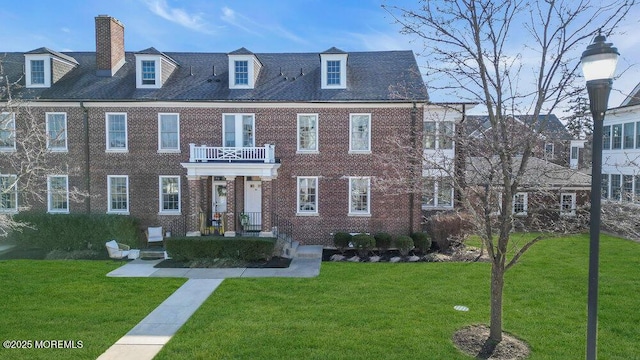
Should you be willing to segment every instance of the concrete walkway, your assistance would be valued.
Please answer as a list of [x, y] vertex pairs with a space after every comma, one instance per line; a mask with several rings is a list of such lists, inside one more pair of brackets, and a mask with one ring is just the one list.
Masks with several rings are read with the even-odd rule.
[[183, 269], [153, 268], [160, 260], [134, 260], [111, 272], [106, 276], [115, 277], [181, 277], [190, 279], [124, 336], [120, 339], [97, 359], [102, 360], [111, 360], [120, 359], [143, 360], [152, 359], [188, 319], [215, 290], [222, 282], [224, 278], [241, 277], [299, 277], [306, 278], [319, 276], [322, 253], [322, 246], [300, 246], [289, 267], [281, 269], [271, 268], [261, 269], [257, 268], [195, 269]]

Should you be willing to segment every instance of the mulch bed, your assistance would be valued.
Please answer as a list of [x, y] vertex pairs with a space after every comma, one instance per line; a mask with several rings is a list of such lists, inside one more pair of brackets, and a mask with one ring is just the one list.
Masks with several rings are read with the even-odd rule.
[[179, 261], [171, 259], [165, 260], [155, 265], [156, 268], [288, 268], [291, 262], [291, 259], [282, 257], [272, 257], [271, 259], [251, 262], [246, 262], [234, 260], [220, 259], [213, 259], [194, 262], [195, 261]]
[[455, 333], [452, 339], [456, 347], [465, 353], [478, 359], [513, 360], [526, 359], [530, 354], [530, 350], [527, 344], [523, 341], [503, 332], [503, 339], [492, 351], [488, 349], [486, 342], [489, 336], [489, 328], [484, 325], [472, 325], [459, 330]]

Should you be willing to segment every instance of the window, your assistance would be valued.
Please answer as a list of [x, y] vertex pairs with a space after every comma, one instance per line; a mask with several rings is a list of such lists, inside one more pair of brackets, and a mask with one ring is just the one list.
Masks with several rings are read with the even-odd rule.
[[127, 140], [127, 116], [123, 113], [107, 113], [106, 116], [107, 142], [106, 146], [108, 151], [127, 151], [128, 147]]
[[436, 122], [432, 121], [425, 121], [423, 124], [423, 149], [436, 149]]
[[612, 149], [621, 149], [622, 145], [622, 124], [615, 124], [617, 125], [612, 125]]
[[330, 60], [326, 62], [327, 85], [341, 85], [341, 64], [340, 60]]
[[640, 175], [635, 175], [634, 178], [634, 198], [636, 203], [640, 203]]
[[619, 174], [611, 174], [611, 199], [617, 200], [621, 200], [621, 175]]
[[513, 197], [513, 214], [523, 216], [527, 215], [528, 201], [528, 194], [526, 193], [516, 193]]
[[454, 190], [450, 179], [438, 179], [440, 180], [424, 178], [423, 181], [422, 206], [424, 208], [449, 208], [453, 207], [453, 192]]
[[545, 159], [550, 160], [554, 159], [554, 144], [552, 143], [546, 143], [545, 146]]
[[223, 114], [223, 147], [253, 147], [255, 142], [254, 135], [254, 115], [250, 114]]
[[249, 77], [248, 60], [236, 60], [234, 65], [235, 73], [235, 80], [234, 85], [249, 85]]
[[0, 113], [0, 151], [12, 151], [16, 149], [16, 141], [15, 136], [16, 132], [15, 127], [15, 115], [12, 113]]
[[67, 117], [66, 113], [46, 113], [47, 149], [54, 151], [67, 151]]
[[17, 175], [0, 175], [0, 212], [4, 213], [9, 212], [17, 212]]
[[349, 215], [370, 215], [370, 178], [366, 177], [349, 177]]
[[128, 176], [108, 176], [108, 212], [115, 213], [129, 213], [129, 203], [128, 180]]
[[577, 147], [571, 147], [571, 155], [570, 155], [572, 160], [577, 160], [578, 158], [579, 148]]
[[640, 148], [640, 122], [637, 122], [636, 125], [636, 136], [635, 134], [636, 140], [636, 148]]
[[601, 197], [605, 199], [607, 199], [609, 196], [609, 175], [607, 174], [601, 174]]
[[318, 119], [317, 115], [313, 114], [298, 114], [297, 124], [298, 128], [298, 137], [297, 152], [318, 152]]
[[454, 123], [449, 121], [444, 122], [426, 121], [423, 124], [423, 148], [432, 150], [439, 149], [453, 149], [454, 127]]
[[609, 125], [605, 126], [603, 126], [603, 150], [609, 150], [611, 146], [611, 126]]
[[181, 210], [180, 189], [180, 176], [160, 176], [159, 178], [160, 190], [159, 188], [160, 209], [160, 213], [168, 213], [179, 214]]
[[623, 148], [626, 149], [630, 149], [634, 148], [635, 131], [634, 126], [635, 128], [635, 123], [633, 122], [629, 122], [631, 123], [625, 123], [624, 126], [624, 133]]
[[561, 216], [574, 216], [576, 213], [576, 193], [562, 193], [560, 196], [560, 212]]
[[622, 178], [623, 183], [622, 186], [622, 200], [626, 202], [632, 202], [633, 200], [633, 175], [623, 175]]
[[351, 114], [350, 119], [350, 152], [370, 152], [371, 139], [370, 132], [371, 114]]
[[45, 75], [44, 60], [31, 60], [30, 63], [31, 84], [34, 85], [38, 84], [39, 85], [45, 85]]
[[47, 181], [48, 205], [48, 211], [51, 213], [69, 213], [69, 206], [68, 202], [69, 198], [68, 189], [68, 176], [64, 175], [56, 175], [52, 176], [48, 176]]
[[179, 114], [159, 114], [158, 117], [158, 146], [158, 152], [180, 152], [179, 133]]
[[437, 125], [439, 125], [439, 131], [440, 135], [438, 147], [441, 149], [453, 149], [453, 135], [454, 126], [453, 122], [441, 122]]
[[153, 60], [141, 60], [142, 81], [142, 85], [156, 85], [156, 62]]
[[297, 177], [297, 214], [318, 214], [318, 177]]

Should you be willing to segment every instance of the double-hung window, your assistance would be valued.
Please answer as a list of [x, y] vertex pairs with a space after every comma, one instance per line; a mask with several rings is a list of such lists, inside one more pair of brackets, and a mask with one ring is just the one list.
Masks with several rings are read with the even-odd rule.
[[341, 85], [341, 60], [328, 60], [326, 63], [327, 85]]
[[67, 151], [67, 113], [46, 113], [47, 148], [52, 151]]
[[603, 146], [603, 150], [607, 150], [611, 149], [611, 127], [612, 126], [608, 125], [607, 126], [603, 126], [603, 140], [602, 142]]
[[560, 198], [560, 214], [563, 216], [574, 216], [576, 213], [576, 193], [561, 193]]
[[453, 186], [450, 178], [438, 178], [437, 180], [434, 178], [423, 178], [422, 206], [424, 208], [449, 208], [453, 207]]
[[15, 121], [15, 113], [10, 113], [4, 112], [0, 114], [0, 151], [14, 151], [16, 148], [16, 141], [15, 134], [16, 136]]
[[158, 114], [158, 152], [180, 152], [179, 131], [179, 114]]
[[624, 123], [624, 133], [623, 148], [626, 149], [630, 149], [634, 148], [635, 132], [635, 122]]
[[13, 212], [17, 211], [17, 175], [0, 175], [0, 213]]
[[621, 200], [621, 175], [619, 174], [611, 174], [611, 199], [617, 200]]
[[297, 177], [297, 212], [299, 215], [308, 214], [318, 214], [318, 177]]
[[425, 121], [423, 124], [423, 148], [425, 149], [436, 150], [436, 121]]
[[622, 147], [622, 124], [614, 124], [616, 125], [612, 125], [612, 144], [611, 148], [614, 149], [621, 149]]
[[45, 85], [45, 71], [44, 60], [30, 60], [31, 80], [31, 85]]
[[69, 211], [68, 175], [52, 175], [47, 178], [48, 206], [48, 212], [53, 213], [68, 213]]
[[520, 216], [525, 216], [527, 215], [528, 205], [528, 194], [523, 192], [519, 192], [521, 193], [516, 193], [513, 197], [512, 210], [513, 214]]
[[350, 137], [350, 152], [359, 153], [369, 153], [371, 150], [371, 114], [350, 114], [350, 129], [349, 133]]
[[622, 175], [622, 200], [626, 202], [632, 202], [633, 200], [633, 175]]
[[247, 60], [236, 60], [234, 63], [234, 68], [235, 78], [234, 85], [249, 85], [249, 64]]
[[159, 176], [159, 182], [160, 186], [159, 190], [160, 208], [160, 213], [179, 214], [181, 210], [180, 189], [180, 176]]
[[370, 215], [370, 177], [349, 177], [349, 215]]
[[124, 175], [110, 175], [108, 178], [108, 212], [113, 213], [118, 213], [129, 214], [129, 199], [128, 176]]
[[141, 60], [142, 80], [142, 85], [156, 85], [156, 62], [153, 60]]
[[297, 152], [318, 152], [318, 116], [315, 114], [298, 114], [297, 123], [298, 133]]
[[454, 123], [451, 121], [442, 121], [438, 122], [434, 121], [423, 121], [423, 148], [427, 150], [434, 150], [438, 149], [449, 150], [454, 148]]
[[127, 117], [126, 113], [106, 113], [106, 145], [107, 151], [128, 151], [127, 130]]
[[601, 174], [601, 196], [604, 200], [605, 199], [609, 198], [609, 174]]

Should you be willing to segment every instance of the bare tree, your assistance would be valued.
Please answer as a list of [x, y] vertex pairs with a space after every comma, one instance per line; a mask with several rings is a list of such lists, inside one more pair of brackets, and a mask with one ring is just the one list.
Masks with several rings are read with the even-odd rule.
[[[502, 339], [502, 322], [504, 275], [539, 238], [530, 239], [509, 256], [511, 234], [514, 227], [514, 197], [526, 182], [527, 170], [540, 135], [546, 130], [542, 115], [551, 113], [571, 96], [574, 83], [578, 76], [579, 55], [599, 27], [609, 36], [635, 3], [634, 1], [615, 1], [603, 6], [601, 2], [577, 1], [535, 1], [445, 0], [441, 1], [420, 1], [417, 10], [383, 5], [402, 27], [402, 33], [421, 39], [425, 47], [422, 54], [426, 59], [426, 73], [431, 90], [466, 101], [479, 103], [486, 109], [487, 129], [481, 135], [482, 141], [459, 138], [459, 146], [477, 154], [480, 160], [471, 163], [480, 178], [473, 180], [478, 184], [486, 184], [473, 196], [465, 195], [460, 199], [464, 207], [475, 209], [473, 223], [485, 246], [491, 261], [491, 300], [490, 331], [487, 346], [493, 349]], [[493, 216], [491, 193], [501, 193], [500, 206], [497, 217]], [[528, 124], [517, 124], [513, 120], [522, 114], [528, 114], [536, 121]], [[515, 137], [522, 125], [532, 131], [530, 136]]]

